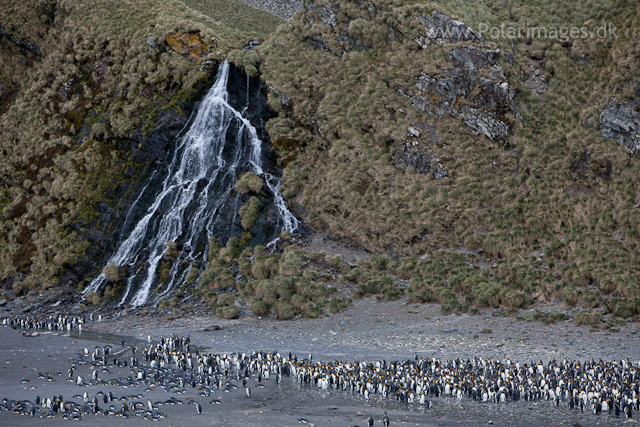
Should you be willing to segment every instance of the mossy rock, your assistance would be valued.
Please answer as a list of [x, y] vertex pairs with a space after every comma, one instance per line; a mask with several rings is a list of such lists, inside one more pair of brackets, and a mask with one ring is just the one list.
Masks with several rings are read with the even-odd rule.
[[208, 54], [210, 50], [208, 45], [204, 43], [199, 32], [182, 33], [177, 32], [166, 35], [166, 42], [173, 51], [190, 59], [197, 63], [201, 62], [204, 57]]

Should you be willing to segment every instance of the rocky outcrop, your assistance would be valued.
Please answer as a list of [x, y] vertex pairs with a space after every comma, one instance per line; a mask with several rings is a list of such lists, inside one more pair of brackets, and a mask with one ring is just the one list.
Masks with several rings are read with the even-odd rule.
[[462, 46], [452, 49], [445, 59], [452, 64], [452, 68], [443, 71], [441, 75], [430, 75], [423, 72], [416, 78], [415, 86], [410, 88], [398, 87], [398, 93], [411, 99], [413, 106], [436, 118], [453, 117], [460, 119], [468, 126], [492, 140], [505, 142], [516, 118], [521, 117], [514, 99], [516, 91], [511, 88], [499, 63], [500, 50]]
[[401, 144], [396, 144], [396, 151], [394, 157], [395, 164], [398, 169], [405, 170], [412, 167], [416, 173], [430, 174], [436, 179], [441, 179], [449, 175], [447, 171], [434, 151], [435, 146], [438, 140], [436, 128], [432, 125], [420, 123], [409, 127], [406, 136]]
[[463, 23], [452, 19], [438, 10], [435, 10], [429, 13], [409, 18], [416, 20], [425, 27], [419, 30], [419, 36], [414, 39], [419, 46], [424, 49], [433, 44], [456, 43], [464, 41], [483, 41], [482, 36], [476, 31], [468, 27]]
[[637, 156], [640, 154], [640, 114], [638, 105], [631, 102], [623, 101], [619, 102], [614, 98], [601, 113], [599, 121], [600, 123], [601, 134], [605, 137], [616, 140], [630, 155]]
[[339, 11], [338, 5], [335, 3], [330, 3], [324, 6], [317, 6], [314, 2], [306, 1], [304, 3], [304, 9], [307, 11], [308, 19], [312, 23], [319, 20], [321, 22], [331, 27], [337, 26], [337, 15]]
[[[166, 42], [172, 50], [198, 63], [208, 54], [210, 50], [208, 45], [201, 39], [200, 33], [177, 33], [166, 35]], [[155, 44], [155, 41], [148, 40], [149, 47], [152, 48], [152, 44]]]

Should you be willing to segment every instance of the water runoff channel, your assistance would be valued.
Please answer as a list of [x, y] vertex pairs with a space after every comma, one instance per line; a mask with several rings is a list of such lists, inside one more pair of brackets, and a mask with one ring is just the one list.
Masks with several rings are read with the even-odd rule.
[[[178, 140], [163, 181], [155, 195], [149, 195], [149, 184], [144, 188], [129, 211], [142, 209], [145, 213], [121, 239], [115, 252], [108, 262], [120, 267], [128, 266], [129, 275], [126, 279], [126, 288], [118, 305], [129, 304], [134, 307], [156, 303], [184, 282], [189, 268], [179, 267], [185, 263], [176, 262], [172, 265], [169, 278], [164, 284], [158, 281], [158, 268], [169, 242], [180, 242], [182, 248], [178, 258], [188, 263], [207, 256], [208, 237], [229, 228], [236, 219], [241, 202], [240, 197], [234, 190], [238, 175], [249, 170], [262, 178], [273, 196], [273, 205], [277, 214], [277, 225], [268, 240], [272, 246], [282, 231], [294, 232], [300, 223], [289, 210], [279, 190], [280, 179], [263, 169], [263, 143], [258, 136], [256, 130], [245, 116], [247, 107], [240, 113], [228, 103], [229, 64], [225, 61], [220, 65], [216, 81], [200, 104], [187, 132]], [[84, 295], [97, 291], [108, 282], [105, 275], [100, 273], [84, 290]], [[157, 169], [151, 177], [159, 175]], [[199, 246], [205, 250], [194, 251]], [[247, 83], [247, 101], [249, 88]]]

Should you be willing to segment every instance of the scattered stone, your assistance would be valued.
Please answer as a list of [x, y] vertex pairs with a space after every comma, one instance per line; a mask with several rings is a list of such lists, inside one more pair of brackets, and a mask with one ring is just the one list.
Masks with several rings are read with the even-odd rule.
[[6, 306], [7, 302], [7, 300], [5, 299], [0, 299], [0, 307], [2, 307]]
[[153, 38], [155, 37], [150, 36], [149, 38], [148, 36], [147, 43], [150, 51], [153, 48], [158, 48], [159, 46], [159, 45], [155, 39]]

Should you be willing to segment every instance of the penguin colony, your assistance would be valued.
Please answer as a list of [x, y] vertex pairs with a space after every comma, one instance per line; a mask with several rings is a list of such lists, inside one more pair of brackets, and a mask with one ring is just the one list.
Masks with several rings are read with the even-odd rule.
[[[412, 404], [425, 409], [431, 407], [433, 397], [450, 396], [500, 404], [520, 401], [548, 401], [552, 404], [595, 414], [608, 413], [616, 417], [631, 419], [640, 408], [640, 362], [633, 363], [628, 360], [612, 361], [579, 361], [569, 360], [525, 363], [478, 358], [447, 360], [416, 358], [404, 361], [348, 362], [339, 361], [327, 362], [313, 361], [312, 356], [301, 360], [291, 353], [286, 357], [277, 352], [258, 351], [226, 354], [201, 353], [197, 347], [191, 345], [189, 337], [172, 336], [157, 343], [150, 343], [139, 352], [135, 345], [120, 354], [116, 358], [110, 345], [83, 350], [72, 359], [66, 382], [80, 387], [94, 385], [122, 387], [146, 386], [148, 391], [157, 388], [176, 394], [185, 394], [188, 387], [198, 392], [203, 403], [219, 404], [221, 400], [210, 397], [216, 393], [233, 393], [241, 382], [247, 399], [251, 397], [251, 387], [264, 388], [262, 381], [274, 378], [279, 385], [284, 375], [294, 377], [300, 385], [324, 389], [333, 389], [360, 395], [364, 399], [394, 400], [403, 404]], [[157, 420], [167, 416], [158, 407], [185, 403], [174, 397], [161, 401], [144, 403], [142, 394], [116, 397], [110, 392], [90, 396], [86, 393], [74, 395], [75, 400], [64, 400], [62, 396], [41, 399], [37, 396], [34, 402], [2, 399], [0, 411], [11, 410], [21, 414], [45, 418], [59, 415], [66, 419], [79, 419], [84, 415], [101, 413], [107, 416], [138, 416], [148, 420]], [[3, 325], [19, 329], [67, 330], [83, 324], [85, 319], [78, 317], [50, 316], [48, 320], [39, 321], [29, 318], [3, 320]], [[99, 375], [114, 367], [129, 368], [130, 376], [102, 380]], [[90, 366], [91, 379], [73, 375], [83, 365]], [[189, 400], [199, 415], [205, 410], [199, 401]], [[61, 373], [38, 374], [42, 378], [50, 378]], [[390, 425], [385, 412], [384, 425]]]

